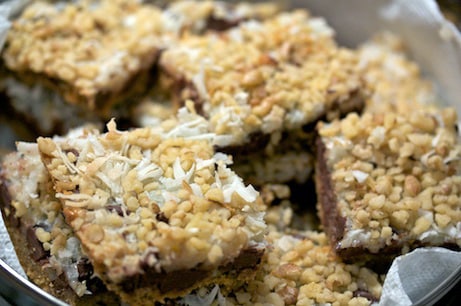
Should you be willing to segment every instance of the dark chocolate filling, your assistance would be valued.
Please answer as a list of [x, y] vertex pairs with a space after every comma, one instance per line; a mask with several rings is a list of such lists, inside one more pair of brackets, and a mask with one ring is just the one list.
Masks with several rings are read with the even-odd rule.
[[48, 259], [50, 255], [49, 251], [45, 251], [43, 247], [43, 245], [38, 239], [36, 235], [35, 231], [37, 227], [35, 226], [28, 226], [26, 229], [26, 237], [30, 250], [30, 255], [33, 260], [37, 262]]
[[[143, 273], [138, 274], [128, 277], [119, 284], [125, 292], [131, 292], [139, 288], [154, 286], [156, 286], [162, 294], [163, 293], [178, 291], [182, 291], [205, 279], [210, 276], [213, 271], [201, 269], [199, 267], [188, 270], [181, 270], [169, 272], [157, 272], [156, 267], [150, 267], [145, 269]], [[256, 247], [250, 247], [250, 248], [243, 250], [235, 260], [219, 268], [220, 273], [227, 274], [231, 274], [237, 276], [238, 273], [246, 269], [253, 269], [260, 263], [262, 255], [264, 254], [264, 249]]]
[[316, 165], [315, 169], [316, 173], [316, 188], [319, 201], [319, 205], [321, 205], [321, 221], [325, 230], [336, 250], [337, 243], [343, 238], [346, 218], [340, 216], [337, 208], [336, 193], [335, 195], [333, 183], [331, 180], [331, 174], [328, 168], [327, 161], [327, 153], [325, 145], [320, 137], [317, 137], [316, 144], [317, 155], [316, 158]]
[[211, 15], [207, 18], [206, 23], [206, 30], [209, 30], [219, 32], [225, 31], [237, 26], [243, 21], [246, 19], [239, 18], [227, 19], [223, 18], [219, 18], [213, 15]]

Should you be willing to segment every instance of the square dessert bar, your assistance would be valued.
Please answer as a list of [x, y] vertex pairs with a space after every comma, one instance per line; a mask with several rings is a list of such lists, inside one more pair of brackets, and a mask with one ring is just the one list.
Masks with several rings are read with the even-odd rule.
[[356, 54], [350, 50], [338, 47], [333, 38], [334, 32], [323, 19], [310, 17], [304, 10], [288, 13], [282, 13], [262, 21], [250, 20], [219, 34], [211, 33], [201, 36], [185, 36], [162, 54], [159, 61], [160, 69], [160, 86], [173, 94], [173, 100], [179, 106], [189, 99], [194, 101], [197, 112], [209, 119], [211, 131], [219, 135], [230, 135], [228, 142], [220, 144], [220, 147], [240, 147], [250, 152], [263, 148], [275, 139], [282, 140], [282, 131], [304, 134], [303, 128], [312, 131], [315, 122], [321, 118], [334, 118], [351, 110], [360, 110], [363, 105], [360, 92], [360, 79], [356, 69], [357, 63]]
[[152, 5], [143, 5], [139, 1], [123, 0], [104, 0], [95, 2], [89, 1], [80, 1], [69, 4], [56, 4], [37, 1], [27, 6], [19, 17], [14, 20], [8, 34], [2, 56], [5, 66], [22, 82], [31, 86], [38, 84], [60, 94], [65, 102], [75, 105], [79, 105], [104, 117], [108, 116], [113, 105], [133, 95], [145, 91], [150, 69], [157, 58], [159, 50], [159, 36], [162, 30], [161, 10]]
[[[108, 291], [100, 279], [93, 273], [93, 269], [89, 260], [70, 226], [65, 222], [60, 201], [54, 195], [52, 181], [41, 161], [36, 143], [17, 142], [17, 152], [10, 153], [3, 158], [0, 170], [0, 190], [1, 196], [0, 207], [11, 237], [14, 242], [16, 253], [26, 273], [30, 280], [48, 292], [72, 305], [93, 305], [101, 303], [120, 303], [119, 298], [114, 294]], [[79, 133], [85, 131], [81, 129], [74, 133]]]
[[167, 297], [178, 297], [198, 287], [213, 284], [232, 286], [252, 276], [264, 252], [264, 234], [266, 227], [263, 217], [265, 207], [256, 191], [250, 186], [245, 186], [241, 179], [226, 166], [230, 161], [227, 155], [215, 153], [210, 141], [201, 135], [186, 137], [165, 137], [173, 132], [164, 133], [145, 128], [122, 132], [117, 129], [112, 120], [108, 125], [108, 133], [61, 139], [38, 138], [38, 146], [42, 159], [53, 181], [55, 195], [61, 202], [66, 221], [71, 227], [87, 253], [95, 272], [109, 288], [121, 296], [123, 300], [133, 305], [139, 305], [162, 300]]
[[322, 223], [337, 253], [346, 260], [351, 261], [368, 260], [376, 263], [381, 259], [390, 259], [413, 248], [421, 246], [444, 246], [457, 248], [461, 247], [461, 145], [456, 125], [456, 112], [450, 108], [435, 111], [422, 108], [406, 114], [365, 114], [360, 117], [356, 114], [350, 114], [343, 120], [330, 123], [319, 123], [318, 128], [316, 172], [315, 177], [319, 201], [318, 208]]

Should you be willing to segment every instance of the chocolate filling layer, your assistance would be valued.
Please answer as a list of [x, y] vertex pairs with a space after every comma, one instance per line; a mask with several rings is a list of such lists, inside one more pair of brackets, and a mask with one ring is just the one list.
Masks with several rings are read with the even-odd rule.
[[[188, 270], [183, 270], [173, 271], [168, 273], [164, 272], [158, 273], [154, 267], [150, 267], [144, 271], [144, 273], [134, 275], [125, 279], [120, 285], [124, 291], [131, 292], [138, 288], [156, 286], [162, 294], [163, 293], [178, 291], [182, 291], [205, 279], [211, 275], [213, 271], [196, 268]], [[233, 273], [237, 274], [246, 269], [253, 269], [260, 263], [262, 255], [264, 254], [264, 249], [253, 247], [243, 250], [240, 254], [234, 261], [219, 268], [220, 273], [225, 274]]]
[[225, 31], [234, 27], [238, 26], [241, 22], [245, 20], [246, 19], [241, 18], [227, 19], [223, 18], [219, 18], [213, 15], [211, 15], [207, 18], [205, 27], [207, 31], [208, 30], [219, 32]]
[[36, 228], [35, 226], [27, 226], [26, 230], [26, 234], [27, 242], [29, 246], [30, 250], [30, 255], [34, 261], [39, 262], [45, 259], [47, 263], [49, 261], [47, 260], [50, 256], [49, 251], [45, 251], [42, 244], [38, 239], [35, 232]]
[[317, 137], [316, 144], [316, 164], [315, 168], [316, 174], [316, 184], [317, 194], [319, 201], [319, 205], [321, 205], [321, 221], [335, 249], [337, 248], [337, 243], [343, 238], [346, 218], [340, 216], [339, 212], [337, 210], [337, 202], [333, 184], [331, 180], [331, 174], [327, 165], [327, 151], [325, 145], [320, 137]]

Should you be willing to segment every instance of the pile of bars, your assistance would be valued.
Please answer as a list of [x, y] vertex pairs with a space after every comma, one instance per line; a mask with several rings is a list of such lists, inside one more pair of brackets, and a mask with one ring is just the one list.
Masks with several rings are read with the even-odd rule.
[[286, 11], [272, 3], [237, 3], [183, 0], [160, 5], [134, 0], [81, 1], [63, 3], [33, 1], [14, 19], [1, 55], [2, 65], [0, 83], [4, 107], [19, 124], [24, 123], [36, 141], [18, 141], [15, 151], [3, 156], [0, 171], [1, 209], [19, 258], [30, 280], [70, 305], [211, 305], [369, 305], [379, 300], [386, 269], [395, 257], [425, 245], [461, 249], [461, 145], [455, 109], [442, 107], [431, 83], [422, 77], [418, 66], [407, 57], [401, 40], [393, 34], [383, 32], [354, 49], [338, 46], [334, 31], [323, 18], [313, 16], [305, 9]]

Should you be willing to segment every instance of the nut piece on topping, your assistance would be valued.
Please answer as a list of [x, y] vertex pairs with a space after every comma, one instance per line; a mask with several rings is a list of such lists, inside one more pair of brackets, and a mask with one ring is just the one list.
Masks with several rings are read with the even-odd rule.
[[374, 261], [384, 257], [390, 259], [409, 249], [420, 246], [461, 246], [459, 231], [461, 224], [461, 145], [456, 127], [456, 114], [454, 109], [448, 108], [436, 111], [422, 108], [407, 114], [365, 114], [360, 117], [352, 113], [343, 120], [318, 124], [318, 152], [316, 164], [316, 181], [319, 198], [319, 210], [323, 225], [339, 255], [348, 260], [359, 260], [368, 259]]
[[[146, 128], [123, 132], [116, 129], [115, 122], [108, 123], [108, 133], [61, 139], [39, 138], [38, 145], [41, 156], [54, 183], [57, 198], [61, 200], [66, 218], [85, 249], [94, 266], [95, 271], [111, 289], [119, 293], [124, 300], [134, 304], [154, 300], [161, 300], [166, 297], [176, 297], [200, 286], [212, 283], [231, 284], [251, 276], [264, 252], [263, 238], [266, 227], [264, 220], [264, 206], [258, 193], [250, 186], [245, 186], [241, 179], [227, 166], [231, 161], [227, 155], [214, 152], [211, 142], [196, 135], [167, 138], [167, 134]], [[179, 283], [174, 280], [183, 277], [184, 281]]]

